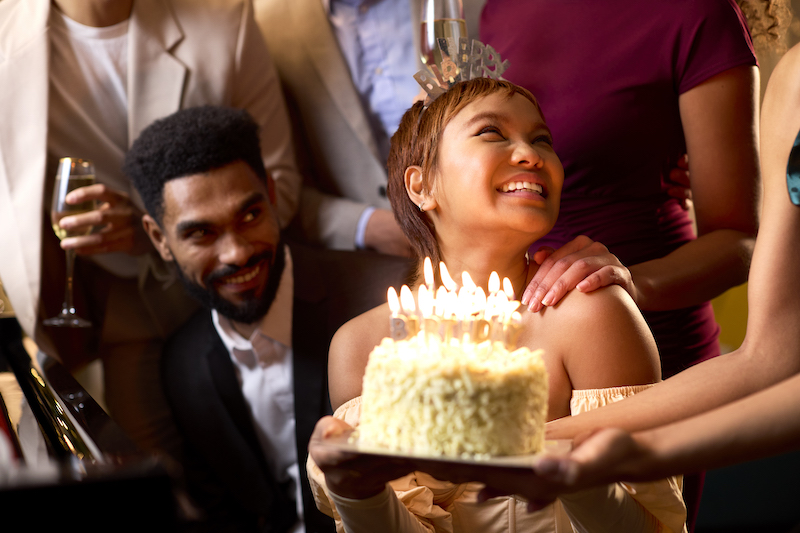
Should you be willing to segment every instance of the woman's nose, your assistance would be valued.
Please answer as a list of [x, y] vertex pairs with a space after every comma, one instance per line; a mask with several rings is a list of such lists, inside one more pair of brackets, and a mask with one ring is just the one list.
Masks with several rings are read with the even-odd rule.
[[219, 260], [222, 264], [242, 266], [246, 264], [252, 256], [254, 251], [254, 247], [244, 236], [234, 232], [231, 232], [219, 241], [220, 250], [219, 251]]
[[543, 159], [536, 147], [528, 142], [518, 142], [515, 143], [511, 157], [511, 163], [514, 165], [537, 169], [543, 167]]

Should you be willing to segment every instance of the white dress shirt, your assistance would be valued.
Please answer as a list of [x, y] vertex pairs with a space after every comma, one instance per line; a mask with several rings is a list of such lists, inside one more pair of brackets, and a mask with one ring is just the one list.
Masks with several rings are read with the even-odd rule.
[[251, 410], [258, 437], [269, 467], [278, 482], [283, 482], [292, 479], [293, 489], [291, 496], [295, 498], [299, 520], [292, 533], [304, 533], [302, 497], [296, 443], [294, 404], [292, 341], [293, 274], [291, 257], [287, 246], [285, 250], [286, 263], [273, 304], [249, 339], [245, 339], [237, 332], [229, 319], [212, 310], [212, 319], [217, 332], [228, 351], [237, 373], [244, 397]]

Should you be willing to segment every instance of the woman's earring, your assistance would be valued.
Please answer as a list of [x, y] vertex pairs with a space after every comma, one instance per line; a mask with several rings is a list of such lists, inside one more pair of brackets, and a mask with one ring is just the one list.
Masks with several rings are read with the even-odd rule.
[[420, 212], [424, 212], [424, 201], [422, 201], [419, 205], [418, 207]]

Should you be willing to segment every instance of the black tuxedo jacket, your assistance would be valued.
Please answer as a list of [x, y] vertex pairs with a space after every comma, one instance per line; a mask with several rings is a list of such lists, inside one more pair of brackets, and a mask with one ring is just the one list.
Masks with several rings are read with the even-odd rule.
[[[250, 411], [242, 394], [232, 362], [212, 323], [210, 311], [203, 310], [192, 317], [167, 343], [162, 359], [162, 374], [166, 394], [184, 443], [183, 456], [180, 460], [188, 494], [207, 516], [203, 523], [212, 531], [287, 531], [296, 519], [295, 505], [271, 473], [257, 438]], [[408, 260], [366, 252], [321, 250], [291, 245], [294, 277], [293, 341], [296, 434], [306, 529], [308, 533], [334, 531], [333, 521], [317, 510], [306, 476], [307, 445], [316, 422], [322, 416], [331, 413], [327, 383], [327, 364], [329, 343], [334, 333], [344, 322], [386, 301], [386, 291], [390, 285], [398, 288], [407, 281], [412, 266]]]

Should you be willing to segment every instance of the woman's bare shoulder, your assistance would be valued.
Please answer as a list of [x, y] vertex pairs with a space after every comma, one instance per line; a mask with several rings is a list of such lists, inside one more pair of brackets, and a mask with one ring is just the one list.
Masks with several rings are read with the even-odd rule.
[[625, 290], [615, 284], [586, 294], [575, 290], [569, 293], [554, 307], [546, 310], [542, 317], [542, 330], [546, 331], [562, 355], [562, 362], [575, 389], [599, 388], [650, 383], [660, 379], [660, 365], [656, 344], [651, 332], [640, 311]]
[[359, 395], [361, 391], [361, 383], [370, 352], [385, 337], [389, 335], [389, 313], [388, 304], [383, 304], [364, 313], [350, 320], [340, 327], [332, 339], [329, 354], [329, 386], [332, 405], [334, 409], [343, 403]]

